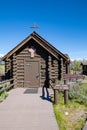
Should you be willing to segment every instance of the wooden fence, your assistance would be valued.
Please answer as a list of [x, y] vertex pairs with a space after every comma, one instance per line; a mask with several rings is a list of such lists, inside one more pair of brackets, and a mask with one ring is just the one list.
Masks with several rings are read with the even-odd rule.
[[66, 74], [64, 78], [65, 78], [65, 80], [72, 81], [76, 80], [74, 81], [78, 80], [81, 80], [82, 78], [82, 80], [86, 77], [84, 75], [72, 74]]
[[0, 82], [0, 94], [5, 91], [6, 91], [12, 88], [13, 86], [13, 79], [8, 79], [10, 80], [7, 80]]

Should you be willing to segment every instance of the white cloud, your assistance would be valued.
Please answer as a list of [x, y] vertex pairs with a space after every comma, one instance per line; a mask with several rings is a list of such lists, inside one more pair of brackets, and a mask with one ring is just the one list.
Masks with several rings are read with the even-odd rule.
[[0, 57], [3, 57], [4, 55], [5, 54], [0, 54]]
[[84, 60], [82, 59], [84, 58], [72, 58], [74, 59], [69, 59], [73, 62], [75, 60], [80, 61]]

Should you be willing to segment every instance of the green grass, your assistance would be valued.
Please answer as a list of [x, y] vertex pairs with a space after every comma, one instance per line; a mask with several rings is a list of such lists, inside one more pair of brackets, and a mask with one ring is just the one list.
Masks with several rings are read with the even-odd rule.
[[59, 130], [81, 130], [81, 128], [83, 128], [85, 121], [85, 117], [86, 107], [83, 105], [81, 105], [75, 102], [76, 101], [71, 101], [67, 104], [69, 105], [65, 105], [62, 103], [57, 104], [59, 105], [54, 105], [54, 110], [57, 121], [58, 122]]
[[5, 99], [7, 99], [5, 98], [9, 95], [8, 94], [7, 92], [4, 92], [0, 94], [0, 102], [1, 102]]
[[84, 93], [87, 97], [86, 93], [87, 95], [87, 84], [81, 84], [80, 86], [82, 93]]

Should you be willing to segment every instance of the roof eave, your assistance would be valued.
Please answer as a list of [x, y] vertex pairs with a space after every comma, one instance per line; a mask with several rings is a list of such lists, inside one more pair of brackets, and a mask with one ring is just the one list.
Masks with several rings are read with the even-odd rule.
[[[3, 61], [5, 61], [5, 59], [10, 57], [11, 56], [19, 49], [31, 39], [35, 40], [35, 41], [48, 51], [54, 56], [57, 60], [59, 59], [58, 56], [60, 55], [61, 56], [66, 60], [70, 60], [67, 56], [62, 53], [53, 46], [43, 38], [40, 36], [35, 32], [34, 32], [31, 34], [21, 42], [14, 48], [3, 57]], [[35, 36], [41, 40], [42, 42], [46, 43], [47, 46], [51, 48], [51, 49], [55, 51], [56, 54], [55, 55], [52, 51], [51, 53], [50, 50], [49, 50], [36, 39]]]

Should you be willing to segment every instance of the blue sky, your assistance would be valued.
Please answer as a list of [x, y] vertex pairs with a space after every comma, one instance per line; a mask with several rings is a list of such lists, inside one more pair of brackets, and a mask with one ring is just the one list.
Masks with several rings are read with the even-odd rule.
[[24, 39], [34, 31], [34, 30], [30, 28], [31, 25], [32, 27], [35, 22], [36, 24], [36, 25], [40, 27], [40, 28], [35, 31], [44, 38], [59, 50], [64, 53], [68, 53], [71, 59], [83, 59], [83, 58], [87, 59], [87, 0], [1, 0], [0, 3], [0, 54], [5, 54], [15, 47], [17, 45]]

